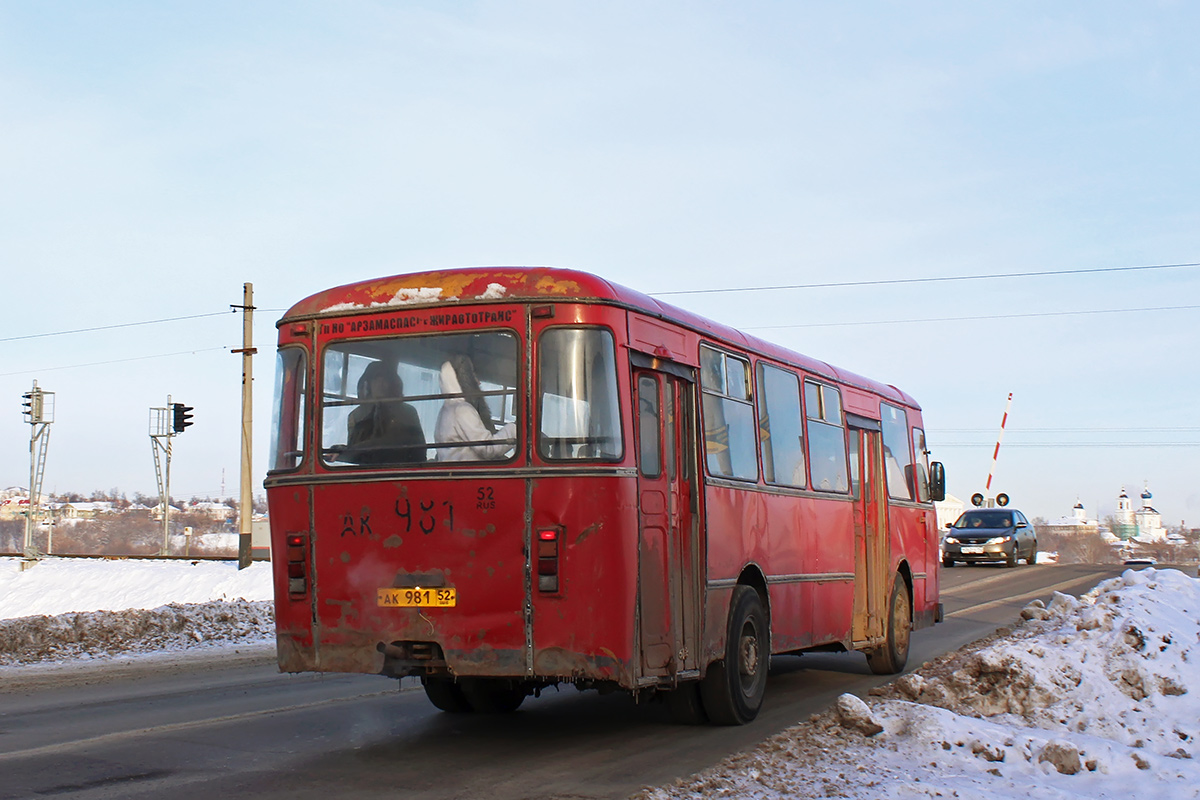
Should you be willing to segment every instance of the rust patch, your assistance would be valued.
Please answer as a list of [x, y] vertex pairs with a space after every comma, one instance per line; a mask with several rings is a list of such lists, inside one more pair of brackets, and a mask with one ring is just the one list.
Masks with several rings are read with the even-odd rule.
[[440, 272], [431, 272], [385, 280], [371, 287], [367, 293], [371, 301], [385, 303], [391, 300], [400, 291], [404, 289], [414, 290], [429, 288], [441, 288], [441, 296], [435, 302], [449, 298], [461, 298], [467, 288], [480, 277], [472, 274], [460, 274]]
[[340, 555], [340, 560], [344, 563], [349, 563], [351, 560], [351, 556], [349, 552], [343, 551]]
[[582, 530], [576, 538], [574, 544], [578, 545], [580, 544], [593, 533], [598, 531], [603, 528], [603, 523], [597, 522]]
[[544, 276], [538, 280], [534, 287], [535, 291], [540, 294], [550, 295], [571, 296], [579, 295], [581, 291], [578, 283], [570, 280], [557, 280], [548, 276]]
[[397, 534], [393, 534], [383, 541], [383, 545], [385, 549], [391, 549], [400, 547], [403, 542], [402, 538]]

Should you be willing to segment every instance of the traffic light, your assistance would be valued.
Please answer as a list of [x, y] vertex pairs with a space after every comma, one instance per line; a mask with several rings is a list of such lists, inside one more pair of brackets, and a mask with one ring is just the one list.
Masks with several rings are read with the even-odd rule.
[[193, 407], [184, 405], [180, 403], [171, 403], [172, 409], [173, 423], [172, 428], [175, 433], [182, 433], [186, 427], [194, 424], [191, 420]]
[[43, 410], [42, 393], [35, 391], [23, 394], [23, 413], [27, 422], [34, 423], [38, 423], [42, 422]]

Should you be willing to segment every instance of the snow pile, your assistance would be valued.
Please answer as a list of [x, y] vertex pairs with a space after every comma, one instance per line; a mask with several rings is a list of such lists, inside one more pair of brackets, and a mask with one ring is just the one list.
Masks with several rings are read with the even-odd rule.
[[45, 559], [21, 572], [19, 558], [0, 558], [0, 664], [8, 665], [179, 649], [203, 643], [258, 643], [274, 639], [271, 564], [261, 561], [240, 572], [234, 562], [162, 560]]
[[502, 299], [508, 291], [504, 285], [497, 283], [489, 283], [484, 293], [476, 296], [476, 300], [481, 300]]
[[273, 608], [271, 602], [250, 602], [240, 599], [188, 605], [172, 604], [153, 609], [131, 609], [120, 612], [90, 612], [0, 620], [0, 666], [182, 649], [202, 643], [221, 644], [265, 642], [274, 638]]
[[1173, 570], [1146, 570], [1106, 581], [1078, 600], [1059, 593], [1047, 609], [1037, 602], [1021, 613], [1026, 624], [941, 658], [877, 691], [869, 704], [846, 694], [832, 710], [768, 740], [759, 748], [671, 786], [642, 790], [642, 799], [799, 796], [859, 798], [959, 797], [992, 798], [1200, 797], [1200, 746], [1200, 582]]
[[[386, 303], [373, 303], [372, 306], [388, 306], [405, 305], [436, 302], [442, 299], [443, 288], [437, 287], [422, 287], [420, 288], [403, 288], [397, 291], [391, 300]], [[445, 298], [449, 300], [458, 298]]]

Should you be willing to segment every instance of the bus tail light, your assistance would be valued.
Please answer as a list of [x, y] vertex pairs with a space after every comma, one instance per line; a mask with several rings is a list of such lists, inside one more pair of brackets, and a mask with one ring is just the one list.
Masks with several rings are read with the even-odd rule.
[[303, 598], [307, 593], [307, 538], [304, 534], [294, 533], [288, 533], [285, 538], [287, 555], [288, 594], [291, 599]]
[[560, 531], [556, 527], [537, 530], [537, 578], [539, 591], [547, 593], [557, 593], [559, 589]]

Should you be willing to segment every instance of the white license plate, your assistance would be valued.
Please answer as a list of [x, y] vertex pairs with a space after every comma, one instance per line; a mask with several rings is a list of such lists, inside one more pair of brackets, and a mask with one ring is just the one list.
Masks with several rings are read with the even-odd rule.
[[984, 553], [984, 548], [981, 546], [962, 546], [961, 549], [961, 553], [966, 554], [980, 554]]

